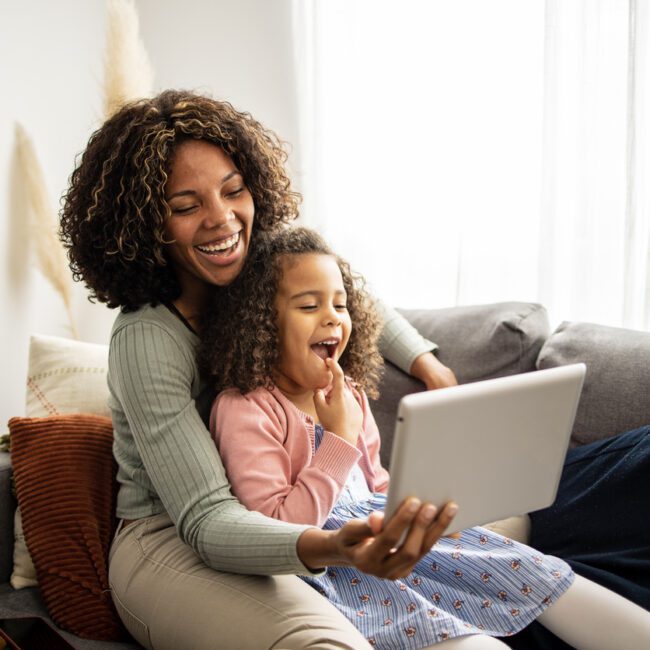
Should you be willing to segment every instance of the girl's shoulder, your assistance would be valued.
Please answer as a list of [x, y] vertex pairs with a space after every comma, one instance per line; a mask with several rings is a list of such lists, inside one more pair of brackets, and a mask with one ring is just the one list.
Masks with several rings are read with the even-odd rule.
[[266, 411], [270, 409], [274, 411], [285, 410], [285, 403], [286, 399], [278, 391], [274, 391], [267, 388], [262, 387], [246, 393], [242, 393], [238, 388], [227, 388], [220, 392], [216, 398], [215, 403], [215, 408], [235, 408], [259, 409]]
[[287, 411], [287, 406], [278, 391], [273, 391], [266, 388], [258, 388], [245, 394], [236, 388], [228, 388], [220, 392], [215, 400], [212, 412], [211, 421], [215, 422], [240, 418], [245, 415], [273, 421], [285, 428], [288, 420]]
[[216, 399], [217, 403], [221, 402], [236, 403], [240, 402], [245, 403], [262, 403], [270, 401], [271, 393], [267, 388], [258, 388], [252, 391], [243, 394], [239, 389], [232, 387], [223, 390], [219, 393]]

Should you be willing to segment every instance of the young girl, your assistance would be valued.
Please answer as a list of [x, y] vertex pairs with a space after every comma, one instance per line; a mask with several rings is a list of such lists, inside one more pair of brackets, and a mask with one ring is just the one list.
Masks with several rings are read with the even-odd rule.
[[[383, 509], [390, 476], [379, 464], [379, 434], [365, 395], [375, 396], [382, 363], [375, 346], [379, 321], [358, 277], [312, 231], [298, 228], [280, 230], [260, 238], [246, 268], [234, 283], [220, 292], [208, 316], [200, 359], [221, 392], [212, 409], [210, 426], [236, 497], [249, 508], [282, 520], [335, 529], [351, 518], [369, 517], [378, 526], [376, 511]], [[506, 647], [493, 637], [510, 636], [537, 619], [570, 644], [582, 649], [650, 647], [650, 614], [621, 597], [575, 575], [566, 563], [479, 527], [465, 531], [457, 538], [442, 538], [406, 578], [389, 581], [368, 576], [350, 567], [329, 567], [324, 574], [302, 578], [325, 596], [359, 628], [372, 645], [382, 648], [423, 648], [443, 642], [455, 647]]]

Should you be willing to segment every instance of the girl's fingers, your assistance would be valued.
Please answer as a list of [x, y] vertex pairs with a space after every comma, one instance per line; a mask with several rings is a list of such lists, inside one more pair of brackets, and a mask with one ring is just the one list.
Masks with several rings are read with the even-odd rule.
[[344, 387], [344, 374], [342, 369], [336, 360], [331, 358], [327, 358], [326, 363], [328, 368], [332, 373], [333, 377], [332, 386], [332, 392], [342, 392]]
[[322, 390], [318, 389], [314, 391], [314, 398], [313, 396], [315, 407], [318, 413], [320, 413], [322, 408], [326, 407], [326, 401], [325, 396]]

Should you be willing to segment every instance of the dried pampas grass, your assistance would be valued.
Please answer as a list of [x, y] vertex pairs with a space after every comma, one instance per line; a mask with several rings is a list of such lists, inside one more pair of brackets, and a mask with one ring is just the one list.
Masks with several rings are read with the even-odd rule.
[[76, 340], [78, 336], [72, 311], [72, 279], [64, 249], [57, 235], [57, 218], [51, 208], [44, 177], [31, 139], [26, 131], [20, 124], [16, 124], [15, 133], [19, 176], [24, 183], [25, 195], [29, 203], [29, 219], [31, 235], [30, 240], [34, 247], [37, 263], [43, 274], [62, 298], [68, 315], [72, 335]]
[[151, 96], [153, 82], [153, 70], [143, 43], [139, 36], [139, 21], [133, 0], [108, 0], [108, 21], [105, 63], [105, 86], [104, 90], [105, 108], [105, 116], [109, 117], [128, 101]]

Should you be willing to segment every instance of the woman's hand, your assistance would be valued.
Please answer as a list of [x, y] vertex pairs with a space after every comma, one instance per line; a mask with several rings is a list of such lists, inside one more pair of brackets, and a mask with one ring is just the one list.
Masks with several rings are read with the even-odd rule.
[[437, 357], [430, 351], [417, 357], [411, 366], [410, 370], [410, 374], [423, 382], [428, 390], [432, 390], [445, 387], [457, 385], [457, 380], [453, 371], [439, 361]]
[[320, 388], [314, 392], [314, 402], [317, 414], [321, 424], [327, 430], [335, 434], [355, 446], [360, 432], [363, 426], [363, 413], [361, 407], [350, 390], [346, 388], [343, 370], [336, 360], [329, 358], [324, 361], [333, 376], [332, 388], [327, 397]]
[[[440, 513], [429, 503], [423, 504], [414, 497], [405, 501], [395, 513], [386, 526], [382, 527], [383, 517], [382, 513], [373, 513], [367, 521], [355, 520], [349, 522], [336, 531], [325, 531], [318, 529], [308, 529], [299, 538], [297, 550], [300, 558], [306, 566], [314, 568], [329, 565], [348, 565], [374, 576], [393, 580], [405, 577], [411, 573], [415, 565], [430, 549], [448, 527], [458, 509], [454, 503], [447, 504]], [[396, 546], [406, 530], [406, 536], [401, 546]]]

